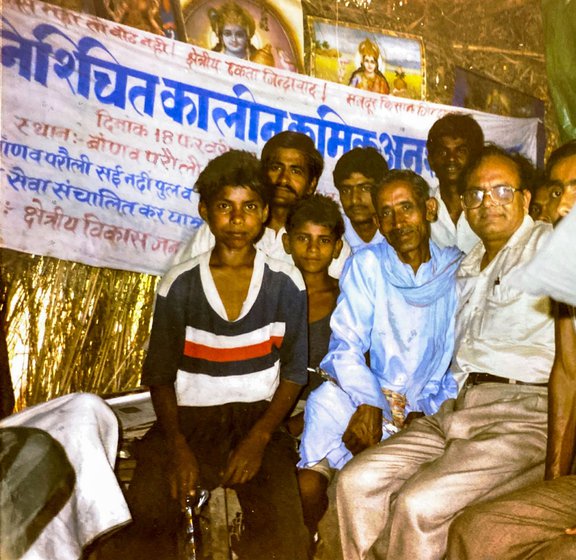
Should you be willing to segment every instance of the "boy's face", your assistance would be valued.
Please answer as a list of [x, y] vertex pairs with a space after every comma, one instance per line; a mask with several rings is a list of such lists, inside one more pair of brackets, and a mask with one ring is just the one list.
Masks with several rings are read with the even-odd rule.
[[305, 222], [290, 232], [283, 235], [283, 242], [285, 251], [291, 255], [296, 266], [301, 272], [313, 273], [327, 270], [333, 259], [338, 257], [342, 248], [342, 241], [338, 239], [329, 227], [310, 222]]
[[550, 171], [549, 188], [549, 213], [554, 223], [556, 223], [568, 214], [576, 204], [576, 155], [572, 155], [559, 160]]
[[254, 191], [248, 187], [236, 186], [224, 186], [213, 199], [208, 202], [200, 201], [199, 206], [200, 216], [207, 222], [211, 231], [216, 238], [216, 242], [224, 245], [231, 249], [240, 249], [253, 244], [261, 233], [264, 223], [268, 216], [268, 206], [264, 204], [260, 196]]

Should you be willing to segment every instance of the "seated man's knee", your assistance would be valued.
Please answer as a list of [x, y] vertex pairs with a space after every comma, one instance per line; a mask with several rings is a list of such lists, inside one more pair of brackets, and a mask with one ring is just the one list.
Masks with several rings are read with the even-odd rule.
[[329, 482], [325, 476], [318, 472], [308, 469], [303, 469], [298, 471], [298, 480], [301, 498], [302, 498], [303, 502], [316, 501], [325, 496]]
[[336, 489], [337, 495], [348, 496], [361, 495], [372, 492], [383, 485], [381, 477], [368, 465], [352, 460], [339, 472]]
[[394, 505], [395, 516], [407, 515], [413, 518], [419, 518], [424, 519], [429, 518], [433, 518], [437, 515], [441, 515], [445, 509], [445, 505], [443, 501], [434, 490], [423, 485], [411, 486], [408, 484], [402, 488], [396, 497]]

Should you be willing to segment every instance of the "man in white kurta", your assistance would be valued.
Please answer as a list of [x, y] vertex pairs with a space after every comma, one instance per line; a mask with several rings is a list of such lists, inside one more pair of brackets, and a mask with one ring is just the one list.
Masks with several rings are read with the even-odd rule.
[[551, 227], [547, 224], [535, 224], [527, 214], [530, 197], [531, 165], [522, 156], [510, 155], [493, 145], [485, 148], [467, 172], [462, 199], [468, 221], [482, 241], [463, 260], [457, 276], [459, 301], [456, 323], [456, 342], [452, 371], [463, 387], [457, 399], [445, 402], [438, 413], [414, 421], [406, 430], [368, 450], [350, 462], [340, 473], [337, 489], [337, 504], [344, 557], [348, 560], [367, 558], [438, 560], [444, 557], [449, 525], [456, 515], [469, 504], [505, 493], [542, 477], [546, 442], [547, 406], [547, 383], [554, 353], [553, 321], [548, 298], [523, 293], [509, 278], [516, 268], [529, 261], [542, 245]]
[[[368, 407], [379, 412], [382, 422], [381, 437], [387, 437], [402, 427], [409, 413], [430, 414], [436, 412], [443, 401], [456, 395], [457, 385], [448, 370], [454, 344], [454, 318], [456, 302], [455, 273], [462, 254], [457, 248], [439, 249], [430, 239], [429, 217], [434, 215], [434, 208], [427, 209], [426, 204], [436, 205], [428, 196], [428, 184], [412, 171], [391, 171], [374, 190], [375, 207], [387, 215], [381, 219], [380, 228], [389, 241], [367, 246], [352, 256], [340, 284], [341, 293], [331, 320], [332, 334], [328, 353], [321, 363], [321, 367], [331, 380], [324, 383], [308, 397], [305, 415], [305, 426], [300, 447], [300, 468], [310, 468], [326, 458], [332, 468], [341, 469], [356, 450], [354, 445], [346, 441], [346, 434], [353, 433], [352, 418]], [[414, 262], [407, 257], [407, 248], [426, 256]], [[370, 358], [368, 366], [365, 356], [367, 352]]]
[[[331, 320], [332, 335], [328, 354], [320, 366], [334, 381], [324, 383], [309, 396], [306, 407], [304, 431], [300, 446], [301, 460], [298, 467], [307, 468], [326, 458], [332, 468], [339, 469], [353, 457], [341, 438], [359, 404], [368, 404], [383, 410], [384, 423], [383, 438], [398, 430], [384, 389], [406, 396], [405, 416], [411, 412], [436, 413], [443, 401], [456, 395], [457, 385], [448, 370], [454, 345], [454, 318], [456, 301], [455, 274], [461, 255], [456, 248], [440, 249], [430, 241], [430, 260], [422, 264], [415, 275], [410, 266], [401, 262], [393, 247], [384, 242], [377, 245], [367, 247], [351, 257], [348, 269], [341, 281], [341, 295]], [[366, 363], [365, 352], [370, 354], [370, 366]]]

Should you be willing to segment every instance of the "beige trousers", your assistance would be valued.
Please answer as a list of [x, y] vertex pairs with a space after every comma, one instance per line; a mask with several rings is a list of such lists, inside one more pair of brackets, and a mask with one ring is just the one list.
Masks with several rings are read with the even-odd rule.
[[565, 534], [564, 529], [576, 526], [576, 476], [565, 476], [552, 481], [537, 483], [497, 499], [468, 508], [457, 518], [450, 528], [447, 555], [447, 560], [570, 560], [576, 558], [576, 536]]
[[449, 526], [454, 517], [468, 505], [496, 497], [542, 479], [546, 442], [547, 410], [547, 389], [543, 387], [499, 384], [484, 384], [465, 388], [456, 400], [447, 401], [435, 415], [417, 420], [406, 429], [355, 457], [340, 473], [337, 486], [337, 507], [343, 555], [348, 560], [371, 558], [395, 560], [439, 560], [444, 557]]

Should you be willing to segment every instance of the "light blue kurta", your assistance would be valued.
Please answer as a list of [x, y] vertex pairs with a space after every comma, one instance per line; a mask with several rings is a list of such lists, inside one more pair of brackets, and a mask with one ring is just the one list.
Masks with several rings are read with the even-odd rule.
[[[326, 457], [333, 468], [341, 468], [352, 456], [342, 441], [342, 436], [353, 413], [360, 404], [367, 404], [381, 408], [388, 422], [392, 418], [389, 406], [383, 393], [383, 387], [407, 396], [406, 415], [411, 411], [422, 411], [426, 414], [434, 414], [445, 400], [456, 396], [457, 385], [449, 371], [454, 345], [454, 319], [456, 303], [455, 274], [462, 255], [458, 249], [452, 247], [440, 249], [430, 241], [431, 259], [421, 265], [416, 274], [409, 265], [401, 263], [394, 249], [386, 242], [362, 249], [352, 256], [340, 281], [341, 294], [331, 320], [332, 334], [328, 353], [320, 366], [335, 381], [324, 383], [309, 396], [306, 407], [304, 431], [300, 447], [301, 460], [298, 466], [305, 469]], [[365, 352], [370, 355], [370, 367], [366, 364]]]

